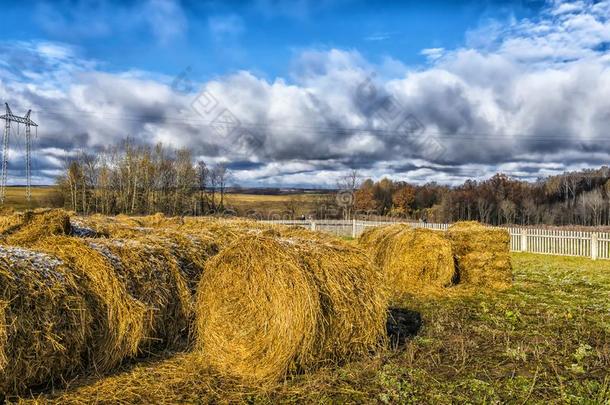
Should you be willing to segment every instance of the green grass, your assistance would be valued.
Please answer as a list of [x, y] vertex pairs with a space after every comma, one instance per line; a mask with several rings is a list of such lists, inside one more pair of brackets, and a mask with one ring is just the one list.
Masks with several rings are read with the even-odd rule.
[[396, 354], [376, 373], [380, 387], [379, 398], [391, 402], [395, 400], [415, 400], [440, 403], [469, 401], [476, 402], [535, 402], [558, 401], [572, 403], [610, 403], [610, 262], [594, 262], [587, 259], [541, 256], [515, 253], [512, 257], [515, 270], [515, 287], [503, 293], [491, 294], [480, 293], [470, 297], [405, 301], [404, 305], [421, 311], [427, 324], [424, 332], [410, 343], [404, 353]]
[[299, 376], [264, 393], [228, 382], [204, 372], [184, 372], [192, 363], [188, 354], [155, 363], [142, 365], [108, 379], [71, 390], [59, 401], [89, 400], [96, 395], [127, 402], [206, 402], [227, 401], [312, 403], [359, 402], [408, 403], [543, 403], [610, 404], [610, 262], [514, 253], [515, 286], [503, 292], [454, 293], [449, 297], [405, 298], [401, 305], [421, 312], [425, 325], [418, 335], [401, 351], [387, 350], [363, 361], [322, 369], [312, 374]]

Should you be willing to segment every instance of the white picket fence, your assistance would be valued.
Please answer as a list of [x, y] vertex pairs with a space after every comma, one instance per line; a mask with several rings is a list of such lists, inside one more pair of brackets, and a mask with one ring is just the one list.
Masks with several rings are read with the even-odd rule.
[[[511, 240], [510, 247], [512, 252], [525, 252], [554, 255], [588, 257], [594, 260], [599, 259], [610, 259], [610, 233], [581, 231], [502, 227], [510, 232]], [[366, 228], [381, 226], [396, 223], [397, 221], [325, 220], [271, 220], [269, 221], [262, 221], [267, 223], [305, 227], [312, 230], [325, 232], [340, 236], [357, 238]], [[413, 222], [404, 222], [414, 227], [443, 231], [447, 230], [450, 224]]]

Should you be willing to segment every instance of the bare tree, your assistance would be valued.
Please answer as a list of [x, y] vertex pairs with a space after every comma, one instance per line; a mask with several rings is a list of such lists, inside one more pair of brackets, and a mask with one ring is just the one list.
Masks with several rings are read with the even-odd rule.
[[601, 190], [596, 189], [586, 193], [582, 194], [580, 199], [581, 203], [582, 215], [583, 224], [597, 226], [601, 225], [602, 214], [602, 210], [605, 204]]
[[197, 161], [197, 176], [199, 196], [199, 208], [201, 213], [205, 212], [209, 206], [209, 202], [207, 198], [207, 190], [208, 184], [210, 177], [210, 171], [204, 161]]
[[489, 222], [489, 219], [492, 212], [492, 207], [493, 209], [491, 202], [484, 198], [480, 197], [476, 199], [476, 201], [479, 218], [481, 222]]
[[523, 218], [526, 225], [530, 225], [530, 224], [538, 222], [538, 208], [533, 199], [528, 197], [523, 202]]
[[217, 163], [214, 168], [213, 171], [216, 182], [220, 196], [219, 208], [222, 210], [224, 209], [224, 199], [226, 188], [231, 176], [231, 174], [229, 170], [224, 163]]
[[340, 191], [339, 202], [343, 211], [344, 219], [350, 219], [354, 210], [355, 198], [355, 192], [360, 188], [361, 177], [358, 171], [353, 169], [338, 179], [337, 186]]
[[499, 207], [502, 214], [506, 223], [510, 224], [514, 223], [514, 219], [516, 214], [516, 207], [515, 203], [510, 200], [506, 199], [502, 201], [501, 200]]

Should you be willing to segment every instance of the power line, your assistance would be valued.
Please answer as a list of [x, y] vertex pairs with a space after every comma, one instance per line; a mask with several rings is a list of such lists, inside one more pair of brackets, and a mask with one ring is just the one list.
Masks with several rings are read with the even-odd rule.
[[[191, 127], [213, 128], [223, 124], [224, 122], [197, 118], [185, 118], [119, 113], [112, 113], [96, 111], [57, 109], [31, 110], [38, 114], [56, 116], [77, 115], [81, 116], [86, 115], [107, 120], [128, 121], [140, 123], [159, 121], [159, 124], [166, 124], [181, 125]], [[431, 136], [451, 140], [475, 140], [479, 141], [516, 140], [546, 141], [553, 140], [598, 141], [610, 141], [610, 137], [581, 136], [577, 138], [565, 135], [541, 135], [530, 133], [500, 133], [469, 131], [465, 132], [432, 131], [423, 129], [421, 136]], [[383, 136], [394, 136], [398, 137], [412, 135], [407, 131], [401, 131], [397, 129], [391, 129], [364, 127], [357, 127], [287, 124], [277, 123], [256, 123], [240, 121], [237, 125], [242, 128], [261, 131], [266, 130], [309, 131], [313, 133], [344, 135], [349, 135], [355, 133], [371, 133]]]

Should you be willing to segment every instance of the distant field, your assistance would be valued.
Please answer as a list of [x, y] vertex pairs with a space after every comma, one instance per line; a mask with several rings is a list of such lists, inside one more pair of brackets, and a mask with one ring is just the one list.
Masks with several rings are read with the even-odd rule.
[[[252, 210], [264, 215], [280, 214], [286, 212], [293, 206], [296, 210], [298, 215], [303, 215], [308, 213], [314, 209], [316, 199], [324, 198], [324, 194], [306, 194], [274, 195], [250, 194], [242, 194], [232, 193], [226, 195], [225, 205], [238, 212], [238, 214], [244, 215]], [[31, 206], [28, 206], [25, 197], [25, 187], [8, 187], [6, 196], [5, 207], [17, 210], [22, 210], [32, 208], [48, 207], [51, 203], [51, 197], [56, 188], [52, 186], [46, 187], [32, 187], [32, 199]]]
[[32, 197], [31, 206], [28, 206], [25, 196], [25, 187], [17, 186], [19, 187], [7, 187], [6, 194], [5, 207], [17, 210], [22, 210], [30, 208], [48, 207], [51, 203], [50, 198], [52, 194], [56, 189], [52, 186], [46, 187], [32, 187]]
[[327, 196], [323, 194], [302, 194], [280, 195], [236, 194], [226, 195], [226, 205], [236, 211], [241, 215], [245, 215], [249, 212], [254, 211], [265, 216], [280, 215], [294, 208], [297, 216], [306, 215], [315, 209], [316, 201], [323, 199]]

